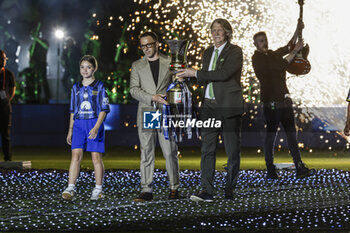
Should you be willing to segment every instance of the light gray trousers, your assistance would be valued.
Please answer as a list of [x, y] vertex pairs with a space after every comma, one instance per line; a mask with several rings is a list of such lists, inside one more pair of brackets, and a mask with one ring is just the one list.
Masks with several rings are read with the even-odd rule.
[[155, 157], [155, 151], [157, 136], [166, 162], [166, 172], [167, 170], [170, 185], [170, 189], [178, 189], [179, 185], [179, 167], [177, 153], [178, 148], [173, 138], [170, 140], [166, 140], [161, 130], [151, 129], [143, 129], [142, 126], [138, 128], [138, 132], [140, 141], [141, 159], [140, 165], [141, 179], [141, 184], [142, 192], [153, 192], [152, 182], [153, 180]]

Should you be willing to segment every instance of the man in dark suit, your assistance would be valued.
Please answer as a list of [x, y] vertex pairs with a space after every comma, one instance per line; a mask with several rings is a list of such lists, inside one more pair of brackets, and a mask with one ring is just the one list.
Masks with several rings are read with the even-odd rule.
[[197, 70], [190, 68], [182, 70], [183, 74], [179, 74], [179, 77], [196, 77], [199, 83], [204, 85], [205, 95], [203, 96], [200, 114], [203, 121], [210, 118], [214, 118], [221, 121], [221, 128], [210, 128], [202, 129], [201, 134], [202, 139], [201, 152], [201, 191], [197, 194], [191, 195], [191, 200], [196, 201], [205, 201], [209, 202], [213, 201], [214, 189], [214, 180], [216, 156], [216, 149], [219, 135], [221, 132], [224, 142], [225, 150], [228, 156], [225, 192], [225, 199], [233, 199], [233, 190], [237, 181], [240, 165], [240, 153], [242, 116], [244, 103], [242, 93], [240, 81], [243, 61], [241, 48], [228, 42], [232, 39], [232, 28], [227, 20], [218, 18], [211, 25], [211, 33], [214, 45], [204, 51], [202, 67], [202, 70]]

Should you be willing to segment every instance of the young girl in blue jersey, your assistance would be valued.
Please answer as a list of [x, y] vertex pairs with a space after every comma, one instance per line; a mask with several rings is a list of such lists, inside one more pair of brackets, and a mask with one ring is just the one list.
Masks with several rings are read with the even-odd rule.
[[69, 170], [69, 177], [68, 186], [62, 194], [63, 199], [70, 200], [76, 195], [76, 190], [75, 183], [80, 171], [80, 164], [83, 156], [83, 152], [87, 151], [91, 152], [95, 175], [96, 185], [92, 192], [91, 200], [96, 200], [103, 197], [102, 190], [102, 186], [104, 171], [104, 167], [102, 159], [102, 153], [104, 153], [104, 129], [103, 122], [109, 110], [109, 106], [108, 97], [104, 86], [102, 82], [95, 79], [94, 73], [97, 69], [97, 61], [92, 55], [85, 55], [80, 61], [80, 73], [82, 77], [82, 81], [74, 84], [71, 91], [70, 114], [70, 120], [69, 129], [67, 137], [67, 143], [72, 147], [72, 157]]

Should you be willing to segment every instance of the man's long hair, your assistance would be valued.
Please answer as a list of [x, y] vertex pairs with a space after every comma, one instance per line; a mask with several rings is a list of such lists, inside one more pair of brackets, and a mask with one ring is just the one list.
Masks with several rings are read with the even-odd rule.
[[216, 23], [217, 23], [221, 25], [225, 31], [226, 33], [226, 41], [231, 41], [233, 36], [232, 37], [233, 32], [232, 28], [230, 24], [227, 20], [222, 18], [217, 18], [219, 19], [215, 19], [212, 23], [210, 27], [211, 30], [215, 22]]

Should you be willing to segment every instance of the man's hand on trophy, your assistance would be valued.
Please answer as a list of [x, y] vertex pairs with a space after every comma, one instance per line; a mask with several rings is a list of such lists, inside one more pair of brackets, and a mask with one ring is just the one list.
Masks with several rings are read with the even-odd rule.
[[185, 81], [185, 79], [177, 76], [175, 78], [176, 81], [183, 82]]
[[168, 102], [163, 98], [167, 95], [161, 94], [156, 94], [152, 96], [152, 101], [162, 104], [168, 105]]
[[196, 70], [192, 68], [188, 68], [184, 69], [178, 71], [180, 72], [176, 75], [181, 78], [192, 77], [196, 77]]

